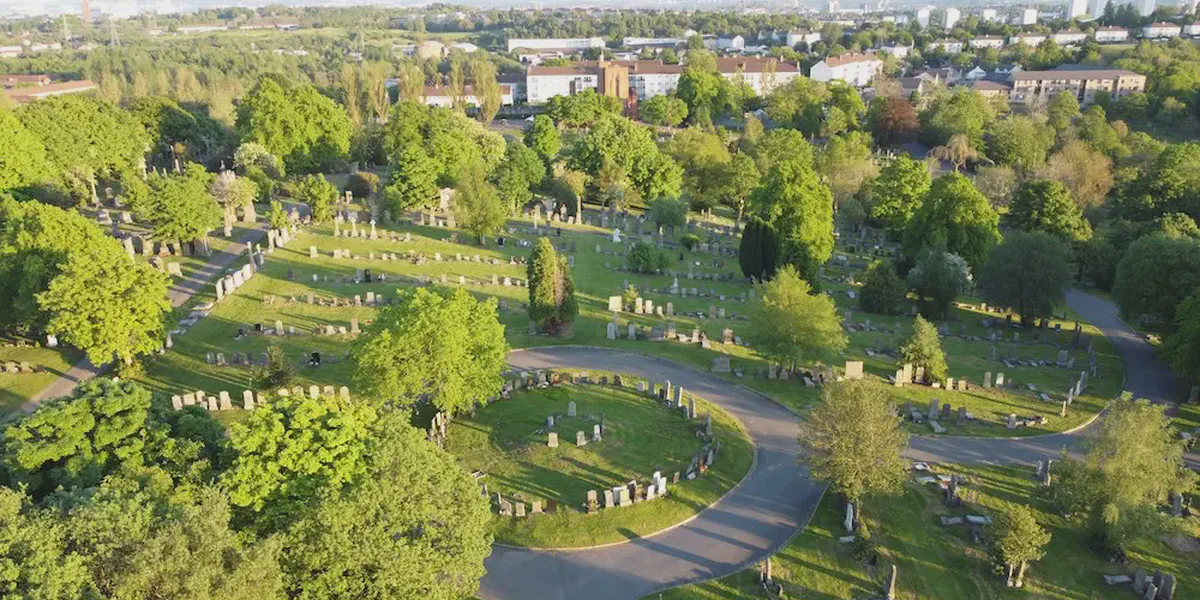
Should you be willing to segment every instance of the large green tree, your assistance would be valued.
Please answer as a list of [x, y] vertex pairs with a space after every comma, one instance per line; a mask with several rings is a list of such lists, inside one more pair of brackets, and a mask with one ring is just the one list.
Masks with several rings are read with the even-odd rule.
[[388, 411], [380, 421], [366, 476], [354, 488], [339, 492], [327, 488], [314, 506], [288, 533], [282, 559], [288, 596], [302, 600], [386, 600], [396, 598], [426, 598], [432, 600], [454, 600], [475, 595], [484, 572], [483, 561], [491, 552], [490, 513], [487, 498], [480, 495], [478, 485], [453, 457], [425, 440], [420, 431], [408, 424], [406, 412]]
[[846, 348], [847, 342], [832, 299], [822, 294], [814, 294], [810, 285], [791, 266], [783, 266], [772, 279], [759, 285], [759, 299], [751, 309], [748, 337], [758, 351], [772, 360], [788, 367], [794, 367], [801, 361], [813, 361]]
[[27, 194], [52, 181], [58, 174], [57, 168], [48, 160], [46, 150], [41, 140], [23, 124], [11, 110], [0, 107], [0, 136], [5, 142], [0, 148], [0, 192], [15, 192], [19, 194]]
[[319, 223], [327, 223], [333, 219], [333, 204], [337, 201], [338, 193], [336, 186], [321, 174], [310, 174], [299, 180], [295, 187], [295, 199], [308, 205], [314, 222]]
[[555, 161], [562, 146], [561, 136], [552, 119], [548, 116], [543, 114], [535, 117], [529, 129], [525, 131], [524, 141], [525, 145], [533, 150], [545, 161], [549, 164]]
[[950, 93], [937, 95], [920, 114], [921, 136], [927, 145], [938, 146], [947, 144], [953, 136], [958, 134], [965, 135], [970, 142], [971, 147], [978, 148], [983, 147], [983, 138], [986, 127], [994, 117], [994, 112], [988, 101], [979, 94], [963, 86]]
[[1071, 285], [1073, 272], [1070, 264], [1071, 248], [1061, 239], [1044, 232], [1025, 233], [1017, 232], [1009, 235], [1004, 242], [994, 248], [979, 271], [978, 286], [985, 300], [992, 306], [1008, 308], [1020, 315], [1024, 323], [1030, 323], [1034, 318], [1051, 316], [1055, 306], [1063, 300], [1067, 288]]
[[486, 179], [482, 163], [472, 162], [465, 166], [455, 189], [454, 200], [455, 212], [461, 223], [462, 228], [475, 236], [479, 243], [483, 244], [486, 236], [497, 234], [503, 226], [507, 212], [502, 200], [496, 188]]
[[986, 147], [988, 156], [997, 163], [1013, 167], [1023, 171], [1029, 171], [1041, 167], [1045, 162], [1047, 154], [1054, 143], [1055, 137], [1054, 131], [1051, 127], [1028, 116], [1018, 115], [991, 122], [986, 131]]
[[247, 418], [231, 426], [229, 446], [232, 458], [229, 467], [221, 476], [221, 485], [228, 493], [230, 504], [243, 510], [258, 530], [265, 533], [284, 530], [323, 489], [339, 489], [356, 481], [366, 473], [367, 458], [372, 448], [371, 428], [377, 420], [374, 405], [360, 400], [322, 395], [314, 398], [306, 394], [272, 396], [268, 402], [257, 404]]
[[222, 221], [222, 211], [210, 191], [212, 176], [200, 165], [190, 162], [181, 174], [153, 175], [149, 181], [151, 191], [145, 203], [133, 207], [138, 214], [152, 224], [155, 237], [160, 240], [190, 242], [203, 238]]
[[864, 380], [849, 380], [826, 385], [820, 401], [813, 408], [801, 429], [800, 442], [808, 451], [805, 455], [814, 477], [828, 482], [858, 508], [864, 498], [872, 495], [899, 492], [907, 475], [908, 462], [901, 455], [908, 442], [908, 436], [895, 412], [894, 403], [884, 388]]
[[998, 511], [990, 528], [991, 539], [990, 552], [994, 560], [1006, 569], [1008, 587], [1022, 587], [1024, 575], [1029, 562], [1039, 560], [1044, 556], [1043, 547], [1051, 540], [1051, 534], [1043, 529], [1037, 522], [1033, 509], [1026, 505], [1007, 503]]
[[663, 196], [678, 197], [681, 191], [683, 170], [669, 156], [659, 151], [649, 129], [623, 117], [612, 115], [606, 115], [600, 119], [587, 135], [576, 143], [568, 160], [570, 168], [582, 171], [594, 177], [599, 176], [606, 165], [611, 165], [622, 171], [642, 197], [651, 199]]
[[878, 314], [895, 315], [902, 312], [907, 289], [904, 283], [897, 274], [892, 264], [888, 261], [874, 261], [867, 270], [862, 288], [859, 294], [860, 306], [864, 311]]
[[921, 205], [931, 186], [931, 180], [928, 168], [924, 163], [914, 160], [907, 153], [903, 153], [882, 169], [871, 188], [870, 216], [879, 221], [893, 235], [898, 237]]
[[782, 262], [793, 265], [808, 279], [814, 279], [820, 265], [826, 262], [832, 254], [834, 244], [833, 233], [833, 198], [828, 186], [821, 183], [816, 173], [801, 157], [784, 158], [775, 163], [751, 198], [752, 213], [773, 225], [779, 236]]
[[678, 126], [686, 119], [689, 113], [687, 103], [678, 97], [662, 94], [650, 98], [639, 104], [638, 111], [640, 116], [645, 122], [656, 125]]
[[1138, 318], [1169, 329], [1174, 322], [1176, 309], [1200, 284], [1200, 241], [1188, 238], [1173, 238], [1161, 233], [1140, 237], [1129, 246], [1117, 265], [1111, 294], [1126, 318]]
[[904, 234], [903, 249], [905, 257], [914, 258], [927, 249], [942, 246], [948, 251], [960, 255], [973, 269], [982, 263], [991, 247], [1000, 241], [1001, 237], [998, 229], [999, 217], [988, 201], [965, 176], [957, 173], [948, 173], [934, 180], [925, 200], [910, 220]]
[[375, 322], [359, 340], [352, 351], [355, 367], [355, 383], [364, 393], [385, 402], [413, 403], [427, 393], [431, 402], [441, 410], [452, 413], [463, 412], [499, 393], [507, 350], [502, 327], [497, 318], [495, 298], [479, 302], [463, 289], [445, 293], [417, 289], [401, 295], [397, 303], [382, 310]]
[[1069, 242], [1084, 242], [1092, 236], [1091, 227], [1065, 185], [1056, 181], [1045, 179], [1024, 181], [1017, 189], [1010, 205], [1008, 218], [1013, 225], [1020, 229], [1031, 232], [1038, 231], [1047, 233]]
[[962, 257], [939, 248], [934, 248], [921, 253], [907, 277], [908, 285], [919, 299], [929, 299], [935, 314], [946, 316], [954, 299], [970, 290], [972, 276], [970, 268]]
[[760, 281], [765, 281], [774, 277], [778, 265], [779, 251], [779, 239], [774, 227], [769, 223], [757, 217], [752, 217], [747, 224], [742, 235], [739, 251], [739, 262], [743, 275], [748, 278], [752, 277]]
[[389, 177], [389, 181], [384, 190], [383, 198], [387, 207], [396, 215], [412, 209], [429, 207], [438, 194], [438, 166], [419, 145], [411, 145], [402, 149], [396, 158], [396, 163]]
[[527, 277], [529, 293], [529, 315], [531, 320], [539, 324], [542, 329], [554, 333], [560, 332], [574, 320], [578, 313], [578, 305], [575, 298], [575, 285], [566, 257], [559, 255], [548, 238], [540, 238], [535, 245], [527, 266]]
[[301, 173], [330, 170], [340, 162], [347, 159], [350, 147], [351, 123], [346, 111], [334, 101], [322, 95], [308, 83], [286, 84], [280, 78], [263, 77], [243, 98], [237, 109], [237, 127], [243, 141], [260, 142], [272, 154], [281, 158], [291, 173]]

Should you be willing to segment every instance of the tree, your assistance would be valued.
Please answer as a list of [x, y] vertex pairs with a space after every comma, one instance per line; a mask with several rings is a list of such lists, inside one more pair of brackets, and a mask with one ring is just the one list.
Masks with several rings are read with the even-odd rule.
[[746, 115], [743, 131], [743, 139], [752, 143], [756, 142], [762, 137], [764, 130], [761, 120], [752, 114]]
[[899, 278], [890, 262], [886, 261], [875, 261], [867, 270], [864, 283], [859, 295], [860, 299], [860, 306], [864, 311], [877, 314], [896, 315], [901, 313], [907, 292], [904, 282]]
[[283, 580], [278, 563], [279, 541], [271, 539], [258, 541], [231, 528], [229, 504], [222, 492], [210, 486], [198, 486], [192, 491], [181, 491], [158, 469], [143, 469], [106, 480], [98, 489], [69, 499], [64, 509], [69, 547], [83, 558], [89, 573], [90, 593], [103, 598], [244, 598], [248, 600], [273, 600], [283, 594]]
[[669, 198], [659, 198], [650, 203], [646, 215], [654, 224], [656, 228], [667, 228], [682, 227], [686, 224], [688, 213], [688, 208], [687, 204], [677, 199]]
[[739, 250], [739, 262], [743, 275], [748, 278], [753, 278], [759, 281], [765, 281], [773, 278], [776, 272], [779, 253], [779, 239], [774, 227], [769, 223], [757, 217], [751, 217], [743, 232]]
[[775, 163], [751, 198], [752, 212], [772, 224], [779, 234], [782, 262], [794, 265], [808, 278], [814, 278], [819, 266], [828, 260], [833, 250], [833, 198], [828, 187], [820, 183], [815, 173], [800, 157], [788, 157]]
[[548, 115], [536, 115], [530, 126], [526, 131], [524, 138], [525, 145], [536, 152], [548, 165], [555, 161], [562, 146], [560, 134], [552, 119]]
[[987, 125], [996, 115], [986, 99], [976, 92], [960, 87], [953, 92], [936, 97], [920, 115], [922, 131], [920, 135], [927, 145], [935, 146], [948, 144], [954, 135], [964, 135], [968, 146], [974, 148], [982, 147], [984, 131]]
[[870, 216], [881, 222], [888, 231], [898, 237], [920, 206], [931, 186], [931, 180], [928, 169], [923, 162], [917, 161], [905, 153], [900, 155], [881, 170], [871, 189], [872, 197]]
[[8, 566], [0, 577], [0, 583], [10, 596], [25, 598], [82, 598], [91, 581], [85, 566], [85, 557], [68, 549], [68, 527], [51, 512], [38, 509], [31, 501], [26, 491], [0, 487], [0, 560]]
[[898, 492], [907, 476], [908, 461], [900, 455], [908, 443], [908, 435], [902, 427], [902, 420], [896, 416], [894, 404], [884, 388], [863, 380], [848, 380], [826, 385], [820, 401], [814, 406], [801, 430], [800, 443], [807, 451], [805, 457], [814, 478], [830, 482], [833, 488], [858, 508], [862, 500], [871, 495]]
[[393, 213], [397, 215], [409, 210], [429, 207], [438, 193], [438, 165], [419, 146], [408, 146], [401, 151], [395, 166], [390, 175], [388, 184], [384, 189], [384, 203]]
[[475, 595], [484, 570], [483, 561], [491, 551], [488, 499], [480, 495], [478, 485], [451, 455], [424, 440], [422, 433], [407, 423], [407, 415], [390, 411], [381, 420], [367, 475], [354, 489], [341, 492], [326, 489], [318, 503], [287, 533], [288, 542], [281, 558], [289, 597], [305, 600], [383, 600], [391, 598], [426, 598], [432, 600], [452, 600]]
[[351, 174], [344, 185], [344, 191], [349, 191], [354, 198], [369, 198], [381, 189], [380, 182], [380, 178], [376, 174], [369, 171], [358, 171]]
[[817, 156], [818, 169], [829, 186], [835, 200], [840, 204], [855, 196], [865, 183], [877, 177], [878, 171], [872, 159], [872, 144], [869, 134], [857, 131], [831, 137]]
[[507, 351], [502, 328], [497, 318], [495, 298], [480, 302], [462, 289], [439, 294], [423, 288], [401, 295], [398, 303], [382, 310], [376, 321], [358, 341], [352, 351], [355, 367], [355, 382], [366, 395], [378, 398], [382, 402], [413, 403], [426, 393], [437, 408], [449, 413], [461, 413], [499, 393]]
[[929, 299], [935, 312], [940, 315], [946, 315], [952, 303], [956, 297], [968, 291], [971, 283], [971, 271], [965, 260], [961, 256], [938, 249], [931, 249], [922, 254], [908, 274], [908, 286], [914, 290], [919, 299]]
[[847, 339], [842, 329], [833, 300], [825, 295], [812, 293], [811, 286], [790, 266], [784, 266], [767, 282], [759, 284], [760, 299], [751, 309], [749, 338], [758, 351], [774, 361], [794, 368], [799, 361], [816, 359], [823, 355], [839, 352], [847, 346]]
[[74, 493], [99, 485], [105, 478], [128, 468], [154, 466], [161, 467], [174, 476], [180, 485], [200, 481], [196, 475], [212, 466], [201, 458], [205, 455], [212, 455], [220, 448], [177, 432], [173, 435], [166, 411], [153, 409], [150, 391], [137, 384], [105, 378], [98, 378], [80, 384], [70, 395], [49, 400], [5, 429], [2, 456], [4, 472], [10, 482], [23, 486], [34, 498], [39, 499], [58, 489]]
[[329, 170], [348, 156], [352, 126], [350, 119], [341, 107], [308, 84], [283, 85], [280, 80], [270, 76], [261, 78], [239, 103], [237, 114], [237, 128], [244, 142], [256, 142], [262, 144], [269, 153], [282, 159], [290, 173], [302, 173]]
[[1013, 198], [1009, 213], [1009, 219], [1013, 225], [1025, 231], [1041, 231], [1051, 234], [1069, 242], [1082, 242], [1090, 238], [1092, 233], [1090, 225], [1084, 218], [1080, 209], [1071, 198], [1070, 193], [1064, 185], [1056, 181], [1042, 179], [1026, 181], [1019, 186]]
[[1066, 290], [1070, 286], [1073, 274], [1069, 259], [1072, 249], [1060, 238], [1045, 232], [1022, 233], [1018, 232], [1009, 235], [1003, 242], [992, 250], [988, 259], [979, 270], [979, 288], [985, 300], [992, 306], [1010, 308], [1020, 315], [1023, 323], [1030, 323], [1034, 318], [1051, 316], [1055, 305], [1063, 300]]
[[988, 201], [972, 184], [969, 179], [957, 173], [948, 173], [934, 180], [925, 200], [910, 221], [904, 233], [903, 252], [910, 260], [926, 249], [939, 247], [942, 243], [947, 251], [961, 255], [973, 269], [982, 263], [991, 247], [1000, 241], [1001, 237], [998, 229], [999, 217]]
[[1059, 94], [1052, 95], [1047, 104], [1048, 125], [1058, 132], [1064, 131], [1071, 125], [1073, 120], [1080, 116], [1080, 106], [1075, 94]]
[[529, 292], [529, 315], [531, 320], [538, 323], [541, 328], [552, 333], [557, 333], [570, 325], [578, 314], [578, 305], [575, 299], [575, 285], [566, 258], [558, 254], [548, 238], [540, 238], [534, 247], [527, 268], [527, 277]]
[[37, 295], [38, 307], [49, 316], [45, 331], [62, 337], [64, 341], [82, 350], [93, 364], [102, 365], [116, 359], [128, 364], [137, 357], [160, 349], [166, 334], [163, 320], [172, 307], [166, 296], [168, 286], [166, 276], [144, 263], [134, 262], [113, 243], [89, 256], [81, 254], [72, 255], [45, 291]]
[[960, 171], [967, 163], [975, 160], [979, 157], [979, 153], [971, 143], [970, 138], [963, 134], [954, 134], [945, 145], [937, 146], [931, 149], [930, 155], [938, 159], [950, 162], [954, 167], [956, 172]]
[[1141, 238], [1131, 244], [1118, 263], [1112, 289], [1112, 294], [1123, 315], [1129, 318], [1139, 318], [1146, 322], [1169, 328], [1175, 321], [1175, 310], [1200, 284], [1200, 242], [1190, 239], [1173, 239], [1162, 234], [1153, 234]]
[[155, 237], [161, 240], [177, 240], [183, 242], [191, 242], [203, 238], [221, 222], [222, 212], [209, 190], [211, 176], [199, 164], [189, 163], [181, 175], [154, 175], [149, 180], [151, 191], [146, 205], [132, 207], [136, 213], [152, 223]]
[[731, 156], [723, 136], [701, 128], [692, 126], [676, 134], [667, 145], [666, 150], [683, 169], [685, 176], [685, 191], [696, 210], [707, 210], [716, 205], [725, 182], [723, 167], [730, 162]]
[[274, 390], [288, 387], [295, 378], [295, 370], [279, 346], [272, 345], [267, 348], [265, 364], [260, 368], [256, 368], [252, 376], [252, 387], [263, 391]]
[[239, 145], [234, 155], [235, 168], [246, 174], [249, 169], [256, 167], [263, 170], [268, 176], [278, 179], [285, 175], [283, 166], [276, 156], [270, 153], [263, 144], [252, 142], [246, 142]]
[[482, 165], [477, 162], [467, 164], [461, 174], [455, 190], [454, 200], [456, 213], [461, 213], [464, 229], [474, 235], [482, 246], [485, 236], [498, 233], [505, 223], [505, 210], [495, 187], [486, 180]]
[[1037, 522], [1033, 509], [1026, 505], [1007, 503], [997, 512], [990, 527], [991, 537], [990, 552], [994, 560], [1005, 567], [1007, 575], [1007, 586], [1012, 587], [1022, 587], [1025, 570], [1029, 562], [1039, 560], [1044, 556], [1043, 547], [1051, 540], [1051, 534], [1043, 529]]
[[758, 186], [760, 174], [753, 158], [747, 154], [737, 153], [732, 156], [730, 161], [720, 167], [719, 177], [725, 183], [720, 188], [720, 194], [724, 199], [724, 203], [735, 211], [737, 222], [741, 222], [747, 201], [754, 189]]
[[933, 324], [919, 315], [914, 318], [912, 335], [901, 348], [901, 355], [904, 363], [923, 368], [927, 380], [937, 382], [944, 381], [948, 369], [944, 353], [942, 350], [936, 329]]
[[1075, 202], [1082, 207], [1098, 206], [1105, 200], [1114, 183], [1111, 160], [1103, 154], [1094, 150], [1085, 143], [1076, 140], [1067, 143], [1057, 152], [1051, 155], [1046, 166], [1041, 173], [1042, 177], [1055, 180], [1066, 186]]
[[868, 114], [868, 120], [869, 128], [874, 138], [883, 146], [897, 146], [913, 140], [920, 128], [920, 123], [915, 109], [909, 101], [899, 96], [881, 96], [872, 100]]
[[477, 53], [470, 63], [471, 77], [473, 81], [472, 90], [479, 102], [479, 118], [482, 123], [486, 124], [491, 122], [502, 106], [502, 90], [496, 78], [496, 66], [481, 53]]
[[12, 191], [24, 194], [34, 192], [35, 189], [52, 181], [58, 173], [56, 169], [47, 157], [45, 146], [37, 136], [23, 125], [16, 115], [9, 109], [0, 107], [0, 132], [3, 132], [5, 143], [0, 146], [0, 192]]
[[669, 259], [663, 251], [650, 244], [643, 242], [636, 242], [625, 258], [628, 269], [636, 273], [653, 274], [661, 272], [669, 266]]
[[210, 185], [210, 192], [217, 203], [223, 207], [226, 227], [231, 226], [238, 208], [242, 208], [246, 217], [247, 222], [253, 222], [255, 218], [254, 201], [257, 195], [257, 186], [250, 179], [238, 176], [232, 171], [225, 170], [218, 174], [212, 181]]
[[564, 124], [575, 127], [590, 126], [607, 116], [620, 115], [622, 108], [621, 102], [615, 97], [599, 94], [593, 89], [587, 89], [575, 94], [553, 96], [546, 104], [546, 114], [557, 124]]
[[533, 198], [531, 188], [540, 187], [546, 174], [545, 164], [535, 151], [526, 146], [520, 140], [514, 140], [506, 145], [504, 158], [497, 172], [496, 183], [501, 198], [510, 211], [516, 212], [522, 208]]
[[648, 129], [626, 118], [612, 115], [604, 115], [583, 139], [576, 143], [568, 160], [569, 167], [586, 173], [594, 177], [599, 176], [606, 165], [610, 165], [625, 173], [633, 187], [645, 198], [676, 197], [680, 195], [682, 183], [682, 169], [668, 156], [660, 152]]
[[688, 104], [683, 100], [673, 96], [663, 94], [654, 96], [639, 104], [638, 111], [643, 120], [651, 124], [657, 125], [678, 126], [688, 117]]
[[339, 489], [356, 481], [366, 473], [367, 458], [371, 449], [371, 428], [377, 419], [373, 404], [333, 396], [285, 395], [279, 394], [256, 406], [246, 419], [232, 425], [229, 442], [232, 460], [220, 479], [222, 487], [227, 490], [230, 504], [243, 510], [261, 533], [280, 532], [297, 519], [303, 507], [316, 499], [323, 488]]
[[[90, 190], [76, 189], [76, 200], [96, 198], [96, 177], [107, 175], [112, 176], [125, 171], [139, 169], [149, 140], [145, 130], [139, 126], [131, 114], [106, 101], [83, 94], [69, 94], [50, 97], [23, 107], [16, 113], [24, 128], [40, 141], [44, 148], [46, 158], [55, 166], [58, 173], [76, 172], [87, 180], [83, 182]], [[26, 145], [33, 154], [26, 158], [34, 161], [28, 166], [37, 168], [37, 147]], [[22, 140], [18, 135], [13, 141], [19, 144]], [[38, 177], [36, 170], [27, 175]], [[6, 150], [18, 150], [19, 146]]]
[[337, 199], [338, 194], [336, 186], [322, 175], [318, 174], [310, 174], [301, 179], [295, 186], [295, 199], [308, 205], [314, 222], [319, 223], [327, 223], [332, 220], [333, 204]]
[[1022, 171], [1030, 171], [1041, 167], [1045, 162], [1047, 153], [1055, 142], [1054, 129], [1027, 116], [1018, 115], [994, 121], [988, 126], [986, 135], [987, 153], [990, 158], [1000, 164], [1010, 166]]

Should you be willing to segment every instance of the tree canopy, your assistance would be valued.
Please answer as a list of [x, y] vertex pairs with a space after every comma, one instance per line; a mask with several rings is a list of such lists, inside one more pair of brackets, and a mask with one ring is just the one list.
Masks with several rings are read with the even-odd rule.
[[924, 163], [912, 159], [907, 153], [900, 155], [881, 170], [871, 189], [870, 216], [879, 221], [894, 235], [899, 236], [921, 205], [931, 186], [931, 180], [928, 169]]
[[985, 300], [992, 306], [1009, 308], [1021, 316], [1023, 323], [1030, 323], [1035, 318], [1052, 316], [1055, 306], [1063, 300], [1067, 288], [1071, 285], [1073, 272], [1070, 264], [1071, 248], [1059, 238], [1044, 232], [1024, 233], [1012, 233], [991, 252], [988, 259], [979, 269], [978, 286]]
[[1058, 181], [1040, 179], [1026, 181], [1019, 185], [1013, 197], [1008, 217], [1013, 226], [1026, 231], [1038, 231], [1047, 233], [1069, 242], [1083, 242], [1090, 238], [1092, 233], [1090, 224], [1085, 220], [1079, 207], [1073, 200], [1067, 187]]
[[243, 98], [237, 109], [237, 127], [243, 141], [260, 143], [273, 155], [281, 158], [290, 173], [303, 173], [330, 170], [349, 156], [351, 128], [350, 120], [344, 109], [332, 100], [321, 95], [313, 86], [302, 83], [283, 84], [279, 78], [263, 77]]
[[559, 255], [548, 238], [540, 238], [535, 245], [527, 266], [527, 277], [529, 293], [529, 315], [531, 320], [539, 324], [542, 329], [552, 332], [558, 332], [569, 325], [578, 314], [578, 305], [575, 298], [575, 285], [566, 257]]
[[965, 176], [957, 173], [947, 173], [935, 179], [925, 200], [910, 221], [904, 235], [903, 248], [906, 257], [914, 258], [923, 250], [943, 245], [947, 251], [960, 255], [973, 269], [982, 263], [991, 247], [1000, 241], [1001, 237], [998, 229], [999, 217], [988, 201]]
[[681, 191], [683, 170], [668, 156], [660, 152], [648, 129], [626, 118], [613, 115], [604, 115], [586, 135], [576, 143], [568, 160], [569, 167], [586, 173], [594, 177], [598, 176], [607, 164], [618, 169], [628, 178], [631, 185], [645, 198], [651, 199], [664, 196], [678, 197]]
[[833, 300], [822, 294], [814, 294], [810, 285], [790, 266], [785, 266], [777, 271], [773, 279], [759, 285], [760, 299], [751, 309], [749, 337], [757, 350], [772, 360], [787, 366], [793, 366], [802, 361], [812, 361], [845, 348], [848, 342], [839, 320]]
[[926, 379], [933, 382], [944, 382], [948, 369], [944, 353], [941, 347], [936, 328], [928, 321], [919, 315], [913, 320], [913, 334], [901, 348], [901, 355], [905, 363], [911, 364], [915, 367], [923, 367]]
[[833, 198], [828, 186], [822, 184], [813, 169], [800, 157], [788, 157], [775, 163], [751, 198], [752, 212], [774, 227], [779, 236], [782, 262], [795, 266], [808, 279], [815, 278], [819, 266], [828, 260], [833, 250]]

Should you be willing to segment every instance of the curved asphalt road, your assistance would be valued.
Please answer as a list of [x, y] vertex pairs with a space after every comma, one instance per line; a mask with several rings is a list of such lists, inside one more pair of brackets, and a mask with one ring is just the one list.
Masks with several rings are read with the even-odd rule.
[[[1121, 357], [1125, 368], [1125, 389], [1131, 392], [1135, 398], [1146, 398], [1156, 403], [1173, 404], [1180, 400], [1180, 392], [1173, 374], [1158, 358], [1153, 348], [1137, 333], [1119, 319], [1117, 308], [1112, 302], [1071, 289], [1067, 295], [1067, 305], [1085, 320], [1099, 328], [1113, 345]], [[1047, 435], [1026, 439], [969, 439], [949, 437], [914, 437], [905, 455], [915, 460], [935, 462], [980, 463], [1032, 463], [1044, 458], [1057, 458], [1061, 448], [1073, 446], [1090, 428], [1070, 434]]]
[[771, 400], [722, 379], [663, 360], [599, 348], [559, 347], [513, 352], [508, 360], [516, 369], [591, 368], [627, 373], [660, 382], [667, 379], [702, 398], [718, 403], [743, 422], [756, 447], [757, 463], [745, 482], [685, 524], [659, 534], [600, 549], [571, 551], [537, 551], [496, 546], [485, 564], [487, 572], [481, 583], [480, 597], [489, 600], [611, 600], [641, 597], [667, 587], [733, 573], [779, 548], [807, 521], [818, 502], [824, 486], [812, 482], [798, 464], [798, 422], [794, 415]]

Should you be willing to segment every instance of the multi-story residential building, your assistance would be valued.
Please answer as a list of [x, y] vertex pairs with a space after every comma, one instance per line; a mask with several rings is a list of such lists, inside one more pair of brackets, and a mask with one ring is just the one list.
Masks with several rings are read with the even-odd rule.
[[1038, 19], [1038, 9], [1034, 8], [1026, 8], [1021, 11], [1018, 24], [1027, 26], [1036, 24]]
[[[525, 93], [530, 104], [540, 104], [557, 95], [572, 95], [587, 89], [594, 89], [599, 93], [625, 99], [632, 97], [641, 100], [673, 92], [677, 87], [684, 66], [666, 64], [658, 60], [638, 60], [634, 61], [584, 61], [565, 67], [532, 66], [527, 73]], [[759, 96], [801, 75], [797, 64], [771, 59], [734, 57], [717, 59], [717, 69], [727, 80], [744, 82]]]
[[1085, 42], [1088, 35], [1075, 28], [1069, 28], [1054, 32], [1051, 37], [1057, 45], [1070, 45]]
[[950, 38], [944, 38], [929, 43], [929, 50], [941, 50], [947, 53], [952, 54], [962, 53], [965, 44], [962, 41]]
[[[447, 86], [425, 86], [422, 93], [422, 97], [425, 104], [430, 106], [453, 107], [454, 97]], [[480, 102], [471, 85], [466, 85], [463, 90], [463, 102], [465, 106], [474, 107], [480, 106]], [[500, 84], [502, 106], [511, 106], [514, 102], [514, 86], [507, 84]]]
[[990, 22], [997, 20], [997, 10], [989, 8], [990, 9], [983, 9], [980, 14], [981, 20]]
[[801, 42], [811, 45], [821, 40], [821, 34], [819, 31], [799, 30], [792, 30], [787, 32], [786, 39], [786, 44], [790, 47], [794, 47]]
[[1105, 26], [1095, 30], [1094, 35], [1094, 40], [1098, 43], [1115, 43], [1124, 42], [1129, 39], [1129, 31], [1123, 28], [1114, 26]]
[[929, 7], [917, 9], [916, 16], [919, 26], [923, 29], [928, 28], [932, 11]]
[[1003, 96], [1007, 98], [1012, 92], [1012, 84], [1009, 82], [999, 81], [986, 78], [973, 81], [970, 89], [986, 98], [990, 98], [994, 96]]
[[948, 31], [953, 28], [960, 19], [961, 13], [957, 8], [947, 7], [944, 11], [944, 28]]
[[590, 38], [540, 38], [528, 39], [514, 38], [507, 40], [507, 48], [510, 52], [516, 49], [521, 48], [532, 50], [543, 50], [573, 52], [579, 52], [592, 48], [605, 48], [604, 39], [597, 37]]
[[1074, 19], [1085, 15], [1088, 11], [1088, 0], [1068, 0], [1067, 15], [1067, 19]]
[[889, 45], [881, 46], [876, 50], [886, 53], [891, 56], [898, 59], [903, 59], [907, 58], [912, 49], [912, 46], [907, 46], [898, 44], [896, 45]]
[[[682, 37], [663, 37], [659, 38], [645, 37], [625, 37], [623, 40], [623, 45], [630, 48], [653, 47], [675, 47], [684, 44], [690, 35], [686, 34]], [[690, 32], [694, 35], [695, 32]]]
[[743, 36], [740, 35], [736, 35], [731, 37], [722, 37], [717, 39], [716, 44], [717, 49], [731, 51], [740, 51], [745, 49], [745, 41]]
[[1142, 28], [1142, 37], [1149, 39], [1161, 39], [1179, 37], [1182, 32], [1182, 27], [1176, 24], [1167, 22], [1156, 22]]
[[1156, 0], [1138, 0], [1137, 4], [1140, 16], [1146, 17], [1151, 16], [1157, 8], [1157, 4]]
[[1024, 71], [1012, 73], [1009, 78], [1012, 85], [1011, 100], [1017, 103], [1028, 104], [1040, 98], [1046, 98], [1058, 93], [1073, 93], [1082, 105], [1094, 102], [1096, 93], [1102, 91], [1107, 92], [1112, 98], [1117, 99], [1139, 92], [1145, 92], [1146, 76], [1128, 70], [1092, 68], [1076, 65], [1065, 65], [1056, 69], [1044, 71]]
[[847, 53], [836, 57], [828, 58], [817, 63], [810, 69], [810, 76], [814, 81], [825, 82], [835, 80], [842, 81], [851, 85], [859, 87], [869, 85], [875, 76], [882, 70], [883, 64], [882, 60], [873, 53]]
[[1183, 26], [1182, 32], [1183, 36], [1194, 37], [1200, 36], [1200, 22], [1195, 22]]
[[989, 48], [993, 48], [997, 49], [1002, 48], [1005, 44], [1004, 38], [1000, 36], [980, 36], [970, 39], [968, 42], [969, 47], [973, 49]]
[[1009, 45], [1016, 45], [1022, 43], [1031, 47], [1035, 47], [1047, 39], [1046, 34], [1019, 34], [1010, 37], [1008, 41]]

